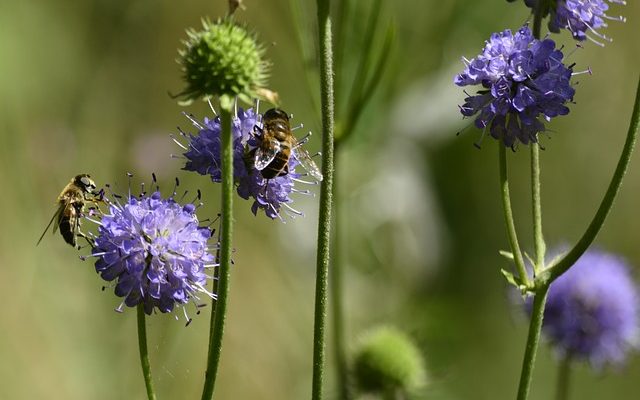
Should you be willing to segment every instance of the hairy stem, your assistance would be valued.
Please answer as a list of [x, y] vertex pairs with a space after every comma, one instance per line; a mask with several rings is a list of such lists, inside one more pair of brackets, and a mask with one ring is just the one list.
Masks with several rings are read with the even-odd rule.
[[503, 143], [499, 142], [498, 144], [499, 150], [499, 167], [500, 177], [501, 195], [503, 206], [504, 215], [510, 246], [519, 275], [521, 282], [527, 286], [530, 285], [523, 258], [518, 241], [511, 206], [510, 193], [508, 179], [506, 152], [506, 148]]
[[351, 396], [349, 384], [347, 359], [344, 341], [345, 333], [344, 317], [343, 313], [344, 309], [344, 300], [343, 281], [345, 264], [341, 252], [341, 227], [338, 223], [340, 216], [341, 208], [340, 197], [338, 196], [339, 184], [339, 177], [336, 161], [334, 175], [334, 197], [335, 201], [334, 208], [333, 231], [332, 243], [333, 247], [332, 252], [332, 267], [329, 275], [330, 281], [330, 290], [332, 309], [332, 317], [333, 335], [334, 353], [336, 365], [336, 378], [340, 400], [350, 400]]
[[531, 187], [532, 197], [533, 219], [534, 248], [535, 254], [535, 263], [533, 267], [536, 273], [544, 267], [544, 262], [546, 247], [542, 231], [541, 193], [540, 192], [540, 174], [539, 151], [539, 145], [536, 143], [531, 143]]
[[137, 319], [138, 339], [140, 359], [148, 400], [155, 400], [156, 397], [152, 382], [150, 363], [148, 353], [146, 330], [146, 317], [143, 304], [139, 304], [137, 307]]
[[549, 286], [545, 284], [537, 288], [536, 292], [534, 296], [533, 307], [523, 362], [517, 397], [518, 400], [526, 400], [528, 396], [534, 368], [536, 355], [543, 321], [544, 312]]
[[[533, 373], [538, 345], [542, 327], [545, 305], [550, 283], [539, 279], [537, 273], [534, 279], [534, 302], [524, 356], [517, 396], [517, 400], [527, 400]], [[545, 245], [542, 234], [542, 223], [540, 187], [539, 149], [537, 143], [531, 143], [531, 173], [532, 201], [534, 232], [535, 263], [533, 267], [536, 274], [544, 264]], [[535, 38], [540, 38], [541, 25], [543, 16], [547, 7], [547, 0], [539, 0], [536, 4], [534, 11], [533, 34]]]
[[233, 147], [231, 125], [231, 113], [223, 108], [220, 114], [221, 121], [222, 151], [221, 157], [222, 163], [222, 203], [220, 257], [218, 269], [217, 300], [215, 298], [211, 319], [207, 367], [201, 400], [208, 400], [212, 398], [214, 391], [217, 373], [221, 354], [227, 303], [228, 298], [232, 247], [233, 207]]
[[317, 261], [314, 320], [313, 370], [312, 387], [312, 400], [321, 400], [324, 374], [325, 348], [325, 330], [327, 310], [327, 284], [330, 254], [330, 237], [332, 213], [332, 206], [334, 159], [334, 101], [332, 33], [329, 0], [317, 0], [317, 11], [319, 40], [320, 82], [322, 113], [322, 145], [323, 159], [322, 172], [324, 177], [321, 185], [317, 248]]

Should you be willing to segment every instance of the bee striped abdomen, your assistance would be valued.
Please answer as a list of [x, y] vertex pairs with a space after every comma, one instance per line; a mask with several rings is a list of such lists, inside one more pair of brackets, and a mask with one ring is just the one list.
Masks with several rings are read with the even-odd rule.
[[290, 156], [290, 152], [288, 149], [282, 151], [277, 154], [272, 162], [265, 168], [261, 171], [262, 175], [265, 179], [271, 179], [288, 174], [288, 163]]
[[75, 247], [77, 243], [76, 236], [78, 210], [76, 209], [83, 206], [81, 204], [70, 202], [63, 207], [65, 207], [60, 214], [58, 221], [58, 226], [61, 235], [65, 241], [67, 243]]
[[65, 242], [76, 248], [76, 236], [74, 232], [72, 227], [73, 223], [69, 218], [62, 218], [59, 225], [60, 232]]

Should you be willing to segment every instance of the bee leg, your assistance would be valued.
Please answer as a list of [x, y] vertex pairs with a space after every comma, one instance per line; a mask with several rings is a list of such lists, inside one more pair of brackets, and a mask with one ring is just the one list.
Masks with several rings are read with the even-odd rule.
[[284, 168], [279, 172], [277, 176], [286, 176], [289, 172], [289, 165], [287, 164], [285, 164]]
[[[84, 238], [91, 247], [93, 249], [95, 249], [95, 244], [94, 240], [80, 231], [78, 231], [76, 235], [77, 237], [81, 237]], [[80, 245], [75, 246], [79, 249], [80, 249]]]

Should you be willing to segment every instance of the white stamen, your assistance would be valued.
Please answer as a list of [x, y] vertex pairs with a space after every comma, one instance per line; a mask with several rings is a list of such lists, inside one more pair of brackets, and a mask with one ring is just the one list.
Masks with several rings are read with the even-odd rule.
[[[307, 181], [296, 178], [291, 178], [293, 181], [305, 184], [314, 185], [318, 185], [318, 182], [316, 181]], [[307, 176], [307, 174], [301, 174], [301, 176]]]
[[301, 212], [293, 208], [286, 203], [280, 203], [284, 206], [290, 211], [299, 216], [304, 216], [304, 213]]
[[190, 120], [195, 127], [201, 130], [205, 128], [196, 120], [192, 114], [189, 114], [183, 111], [182, 113], [186, 118]]
[[218, 115], [215, 110], [212, 104], [210, 99], [207, 99], [208, 104], [211, 110], [215, 116], [219, 116]]
[[186, 147], [181, 143], [177, 140], [173, 134], [170, 134], [170, 136], [175, 143], [184, 150], [187, 151], [188, 151], [188, 148]]

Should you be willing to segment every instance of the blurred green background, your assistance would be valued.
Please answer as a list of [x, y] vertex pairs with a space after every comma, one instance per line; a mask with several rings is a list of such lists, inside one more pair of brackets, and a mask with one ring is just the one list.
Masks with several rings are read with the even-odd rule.
[[[47, 236], [39, 248], [34, 245], [54, 211], [54, 199], [73, 174], [88, 172], [99, 182], [126, 188], [126, 170], [147, 181], [154, 170], [168, 193], [175, 175], [190, 189], [202, 188], [205, 204], [201, 219], [219, 212], [219, 190], [208, 178], [185, 173], [169, 154], [180, 152], [168, 136], [178, 126], [192, 128], [180, 111], [209, 115], [204, 103], [182, 108], [166, 94], [182, 89], [176, 51], [187, 27], [198, 27], [202, 16], [218, 17], [226, 11], [226, 1], [181, 2], [162, 0], [106, 1], [0, 1], [0, 225], [0, 291], [5, 301], [0, 313], [0, 399], [140, 399], [145, 397], [139, 365], [134, 311], [113, 312], [119, 301], [103, 284], [90, 261], [83, 262], [58, 236]], [[386, 75], [348, 144], [339, 153], [340, 253], [347, 267], [345, 286], [348, 345], [352, 345], [363, 331], [381, 322], [396, 325], [415, 338], [423, 352], [431, 375], [430, 399], [509, 399], [515, 396], [526, 332], [526, 319], [513, 306], [499, 268], [508, 267], [497, 251], [507, 247], [499, 199], [496, 142], [486, 138], [480, 151], [472, 147], [480, 133], [470, 128], [456, 138], [455, 133], [469, 124], [457, 114], [464, 94], [452, 84], [453, 75], [464, 67], [459, 58], [476, 56], [491, 32], [520, 26], [530, 15], [522, 2], [510, 4], [503, 0], [385, 1], [382, 21], [395, 20], [397, 40]], [[236, 202], [235, 255], [230, 304], [217, 393], [219, 399], [304, 399], [310, 394], [317, 198], [298, 196], [294, 204], [308, 216], [285, 224], [250, 214], [250, 202]], [[544, 232], [549, 246], [575, 242], [589, 222], [605, 190], [616, 163], [628, 125], [640, 60], [639, 32], [640, 4], [631, 1], [627, 7], [614, 6], [611, 15], [626, 14], [628, 23], [611, 23], [606, 32], [615, 41], [602, 49], [588, 42], [569, 57], [579, 71], [591, 67], [593, 76], [581, 75], [571, 115], [552, 121], [542, 157]], [[258, 32], [273, 63], [271, 87], [279, 92], [283, 106], [310, 130], [320, 133], [316, 74], [309, 60], [303, 58], [294, 20], [313, 38], [313, 1], [292, 12], [288, 0], [262, 2], [246, 0], [247, 9], [238, 15]], [[148, 318], [149, 342], [153, 372], [161, 399], [199, 398], [204, 375], [209, 314], [209, 307], [188, 328], [168, 314]], [[619, 198], [596, 244], [626, 257], [640, 272], [640, 222], [637, 217], [640, 177], [636, 153]], [[640, 358], [633, 354], [625, 368], [597, 375], [584, 365], [576, 367], [573, 399], [636, 398], [640, 385]], [[531, 252], [528, 152], [523, 148], [509, 155], [515, 215], [523, 248]], [[531, 399], [548, 399], [552, 396], [557, 368], [553, 352], [542, 343], [535, 372]], [[357, 36], [366, 21], [368, 2], [359, 1], [346, 28], [353, 36], [344, 57], [347, 66], [359, 60]], [[329, 399], [337, 396], [331, 369], [326, 388]], [[317, 133], [307, 147], [314, 153], [320, 145]], [[574, 46], [566, 33], [557, 40], [573, 50]], [[329, 341], [329, 367], [334, 365]]]

